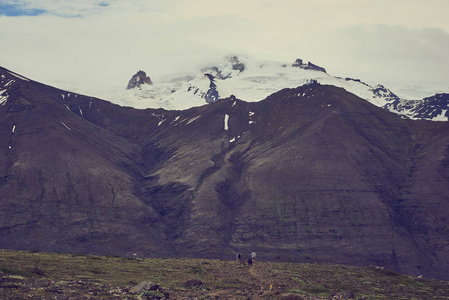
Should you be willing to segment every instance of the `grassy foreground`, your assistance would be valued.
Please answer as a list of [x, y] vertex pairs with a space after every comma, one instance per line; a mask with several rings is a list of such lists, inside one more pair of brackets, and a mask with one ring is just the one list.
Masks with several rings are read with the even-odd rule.
[[[148, 259], [36, 252], [0, 250], [0, 299], [228, 299], [349, 299], [352, 292], [355, 299], [449, 299], [449, 282], [432, 280], [402, 275], [394, 272], [373, 267], [356, 267], [326, 264], [304, 264], [261, 262], [256, 261], [252, 267], [232, 261], [197, 259]], [[137, 294], [131, 294], [131, 289], [144, 281], [151, 281], [161, 286], [160, 291], [148, 291]], [[203, 285], [188, 286], [184, 284], [191, 279], [198, 279]]]

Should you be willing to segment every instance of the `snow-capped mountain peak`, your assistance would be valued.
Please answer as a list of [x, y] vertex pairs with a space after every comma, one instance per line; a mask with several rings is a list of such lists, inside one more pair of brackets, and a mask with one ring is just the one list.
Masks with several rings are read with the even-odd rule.
[[327, 74], [325, 69], [311, 62], [305, 62], [299, 58], [291, 63], [285, 63], [269, 61], [259, 62], [244, 56], [229, 55], [219, 63], [203, 67], [191, 75], [182, 77], [169, 77], [150, 86], [141, 85], [137, 88], [126, 92], [111, 100], [119, 104], [142, 108], [186, 109], [194, 106], [198, 106], [213, 102], [233, 95], [240, 99], [250, 102], [261, 101], [271, 94], [285, 88], [293, 88], [302, 85], [311, 80], [315, 80], [320, 83], [338, 86], [365, 98], [379, 97], [370, 91], [371, 87], [358, 81], [350, 81]]
[[[401, 107], [401, 103], [408, 100], [402, 99], [386, 87], [380, 84], [372, 86], [358, 79], [336, 77], [327, 73], [326, 69], [311, 62], [306, 62], [299, 58], [290, 63], [267, 61], [260, 62], [244, 56], [229, 55], [220, 62], [205, 66], [190, 74], [167, 76], [151, 85], [139, 85], [135, 88], [120, 93], [108, 100], [121, 105], [130, 106], [138, 108], [162, 108], [170, 110], [181, 110], [210, 103], [233, 96], [248, 102], [257, 102], [282, 89], [298, 87], [312, 81], [322, 84], [340, 87], [370, 102], [375, 105], [395, 112], [405, 117], [415, 117], [404, 109], [398, 110], [392, 108]], [[445, 115], [437, 120], [447, 119]]]

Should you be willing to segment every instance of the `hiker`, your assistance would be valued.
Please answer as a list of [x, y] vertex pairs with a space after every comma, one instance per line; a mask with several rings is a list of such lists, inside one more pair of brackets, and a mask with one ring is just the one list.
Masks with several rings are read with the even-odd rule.
[[237, 256], [239, 264], [241, 261], [241, 257], [240, 252]]
[[253, 262], [251, 258], [250, 258], [247, 260], [248, 266], [252, 266], [253, 264]]

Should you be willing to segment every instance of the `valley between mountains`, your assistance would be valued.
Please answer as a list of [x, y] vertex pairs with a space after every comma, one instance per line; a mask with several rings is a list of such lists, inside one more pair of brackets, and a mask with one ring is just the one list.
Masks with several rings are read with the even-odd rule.
[[449, 280], [449, 123], [408, 120], [372, 104], [341, 88], [314, 82], [295, 88], [282, 89], [259, 102], [246, 102], [233, 96], [209, 104], [180, 111], [123, 107], [98, 99], [61, 90], [35, 82], [0, 67], [0, 248], [6, 249], [115, 255], [147, 257], [187, 257], [233, 259], [236, 253], [257, 252], [259, 261], [326, 262], [361, 266], [374, 265], [404, 273]]

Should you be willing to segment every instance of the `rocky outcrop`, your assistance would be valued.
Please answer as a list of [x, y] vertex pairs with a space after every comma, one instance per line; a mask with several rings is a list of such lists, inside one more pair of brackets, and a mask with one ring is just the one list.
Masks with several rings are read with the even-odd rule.
[[323, 68], [314, 64], [310, 62], [309, 62], [306, 64], [303, 63], [303, 60], [298, 58], [295, 61], [292, 65], [292, 67], [298, 67], [303, 69], [310, 70], [318, 71], [326, 73], [326, 72], [325, 68]]
[[131, 294], [140, 294], [144, 292], [145, 291], [160, 291], [162, 290], [159, 284], [149, 281], [143, 281], [138, 285], [130, 289], [129, 292]]
[[207, 103], [212, 103], [218, 100], [219, 100], [219, 93], [217, 89], [217, 85], [216, 85], [214, 76], [210, 74], [205, 74], [205, 75], [209, 80], [210, 81], [209, 88], [205, 94], [204, 97]]
[[246, 67], [244, 63], [240, 62], [239, 58], [236, 56], [232, 56], [228, 59], [231, 63], [233, 71], [234, 70], [239, 70], [237, 71], [242, 72], [244, 71]]
[[390, 90], [385, 87], [382, 85], [378, 84], [378, 85], [372, 88], [371, 91], [372, 91], [375, 98], [381, 98], [388, 102], [395, 101], [399, 100], [400, 98]]
[[293, 62], [292, 67], [300, 67], [304, 65], [303, 62], [303, 60], [298, 58], [299, 59], [296, 59], [294, 63]]
[[132, 77], [128, 83], [127, 88], [128, 89], [139, 87], [143, 84], [147, 84], [151, 85], [153, 84], [149, 76], [147, 76], [145, 72], [140, 70], [134, 75]]
[[242, 72], [246, 69], [246, 65], [242, 62], [240, 61], [239, 57], [235, 56], [230, 56], [226, 58], [224, 65], [220, 65], [220, 67], [215, 66], [203, 68], [201, 70], [204, 74], [208, 74], [214, 78], [221, 80], [225, 80], [231, 77], [233, 73], [232, 71], [238, 71], [238, 74]]
[[425, 98], [421, 100], [414, 100], [394, 99], [394, 101], [385, 105], [384, 108], [389, 110], [394, 111], [406, 117], [417, 119], [431, 120], [438, 121], [449, 121], [449, 94], [441, 93], [443, 94], [437, 94], [433, 96]]

